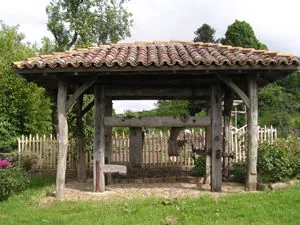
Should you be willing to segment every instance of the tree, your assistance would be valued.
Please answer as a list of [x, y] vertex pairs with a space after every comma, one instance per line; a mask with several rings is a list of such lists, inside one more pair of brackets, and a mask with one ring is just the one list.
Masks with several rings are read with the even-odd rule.
[[130, 27], [132, 26], [131, 13], [128, 12], [124, 5], [130, 0], [52, 0], [52, 2], [47, 6], [46, 11], [48, 18], [47, 26], [53, 35], [58, 46], [62, 50], [68, 49], [74, 46], [89, 46], [93, 44], [103, 44], [112, 42], [116, 42], [130, 35]]
[[220, 41], [217, 39], [215, 39], [215, 34], [216, 30], [208, 24], [204, 23], [201, 27], [197, 29], [194, 33], [197, 36], [194, 38], [194, 42], [201, 42], [212, 43], [216, 43]]
[[11, 67], [11, 62], [21, 60], [34, 55], [36, 51], [36, 47], [28, 43], [24, 44], [23, 41], [25, 36], [18, 32], [18, 26], [12, 27], [6, 25], [0, 21], [0, 151], [7, 151], [13, 148], [16, 142], [16, 138], [23, 134], [26, 135], [31, 133], [34, 134], [48, 134], [51, 130], [51, 104], [49, 99], [45, 94], [44, 89], [37, 87], [34, 83], [29, 83], [19, 76], [15, 74]]
[[242, 21], [236, 20], [233, 24], [229, 25], [225, 34], [225, 38], [221, 39], [221, 43], [224, 44], [235, 46], [248, 48], [263, 49], [267, 49], [267, 46], [259, 41], [256, 37], [254, 31], [249, 23]]

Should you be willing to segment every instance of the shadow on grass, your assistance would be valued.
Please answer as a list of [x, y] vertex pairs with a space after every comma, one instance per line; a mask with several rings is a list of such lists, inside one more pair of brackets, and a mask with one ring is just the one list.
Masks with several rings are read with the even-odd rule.
[[50, 186], [55, 184], [55, 177], [53, 176], [45, 176], [35, 175], [31, 177], [31, 181], [29, 185], [29, 188], [32, 189], [40, 189], [45, 187]]

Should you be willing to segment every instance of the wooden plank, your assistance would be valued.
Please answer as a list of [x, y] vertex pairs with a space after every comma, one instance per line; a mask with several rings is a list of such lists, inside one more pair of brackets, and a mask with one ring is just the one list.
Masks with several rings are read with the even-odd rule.
[[240, 87], [239, 87], [229, 78], [223, 75], [218, 75], [217, 77], [231, 88], [244, 102], [247, 107], [249, 108], [250, 105], [248, 96], [242, 91]]
[[71, 97], [67, 100], [66, 105], [66, 111], [68, 111], [75, 102], [79, 96], [83, 95], [85, 91], [93, 85], [96, 81], [96, 78], [95, 80], [89, 81], [88, 81], [79, 87]]
[[[232, 151], [232, 147], [231, 142], [232, 144], [231, 137], [231, 113], [233, 105], [234, 95], [233, 91], [229, 90], [226, 90], [224, 97], [224, 118], [223, 145], [223, 151], [224, 153], [228, 153]], [[228, 157], [224, 157], [226, 158], [223, 158], [223, 172], [225, 177], [228, 178], [229, 178], [230, 172], [230, 160], [232, 160]]]
[[211, 171], [211, 191], [214, 192], [220, 192], [222, 188], [222, 144], [223, 140], [222, 135], [222, 104], [221, 106], [222, 98], [222, 93], [221, 86], [219, 85], [216, 85], [212, 86], [211, 104], [212, 110], [212, 117], [211, 115], [212, 121], [211, 131], [212, 137], [212, 151], [211, 164], [212, 162]]
[[[205, 178], [204, 183], [209, 184], [211, 184], [211, 154], [207, 154], [206, 159], [206, 165]], [[211, 126], [210, 126], [206, 128], [206, 137], [205, 135], [206, 143], [206, 150], [207, 152], [211, 152], [212, 144], [212, 136]], [[211, 104], [209, 104], [209, 106], [208, 110], [207, 115], [211, 117], [212, 112], [211, 111]]]
[[130, 165], [135, 166], [141, 166], [143, 162], [143, 149], [142, 132], [142, 128], [140, 127], [131, 127], [130, 130], [130, 137], [129, 135], [130, 141], [130, 149], [129, 151]]
[[[105, 129], [105, 157], [106, 163], [110, 164], [112, 160], [112, 127], [106, 126]], [[112, 100], [110, 99], [106, 99], [105, 102], [105, 107], [106, 107], [105, 111], [105, 115], [108, 116], [112, 116]], [[107, 184], [110, 184], [112, 180], [112, 176], [109, 174], [107, 174], [106, 177]]]
[[253, 76], [249, 76], [248, 79], [248, 89], [250, 102], [250, 106], [248, 110], [248, 165], [248, 169], [246, 185], [246, 190], [250, 191], [254, 191], [256, 190], [257, 182], [257, 161], [258, 139], [258, 93], [257, 78]]
[[[96, 85], [95, 88], [95, 96], [94, 119], [94, 130], [95, 128], [94, 137], [94, 164], [93, 171], [94, 177], [93, 175], [94, 181], [94, 191], [97, 192], [104, 192], [105, 190], [105, 186], [104, 169], [103, 169], [105, 162], [105, 134], [104, 123], [105, 107], [104, 88], [105, 87]], [[99, 164], [99, 170], [96, 169], [97, 161]]]
[[57, 164], [56, 187], [56, 198], [59, 199], [59, 200], [63, 198], [64, 194], [65, 181], [66, 167], [67, 154], [68, 144], [68, 130], [67, 113], [66, 109], [67, 89], [67, 85], [63, 80], [59, 79], [58, 82], [57, 106], [58, 122], [58, 135], [57, 133], [58, 141], [58, 157]]
[[211, 123], [211, 118], [207, 116], [201, 117], [194, 117], [186, 116], [178, 117], [180, 116], [176, 116], [172, 117], [135, 117], [131, 118], [121, 117], [106, 117], [104, 118], [104, 122], [105, 126], [118, 127], [194, 127], [198, 126], [205, 127], [210, 125]]
[[127, 167], [123, 165], [114, 165], [108, 164], [110, 165], [104, 165], [104, 173], [107, 174], [117, 173], [121, 175], [126, 175], [127, 173]]

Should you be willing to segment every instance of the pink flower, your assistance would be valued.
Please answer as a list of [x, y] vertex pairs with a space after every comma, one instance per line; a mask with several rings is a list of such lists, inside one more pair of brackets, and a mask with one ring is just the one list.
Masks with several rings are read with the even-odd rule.
[[8, 167], [12, 165], [11, 164], [8, 160], [1, 160], [0, 158], [0, 169], [3, 169]]

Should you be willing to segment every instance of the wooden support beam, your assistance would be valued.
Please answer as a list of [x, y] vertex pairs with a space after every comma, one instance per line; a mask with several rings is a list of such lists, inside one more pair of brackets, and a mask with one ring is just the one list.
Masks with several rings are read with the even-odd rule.
[[[110, 164], [112, 160], [112, 127], [106, 126], [105, 129], [105, 163]], [[112, 115], [113, 108], [111, 99], [106, 99], [105, 102], [105, 116], [107, 116], [111, 117]], [[109, 184], [111, 183], [112, 178], [111, 174], [106, 174], [106, 183]]]
[[83, 95], [82, 95], [80, 96], [79, 96], [75, 104], [76, 116], [76, 135], [75, 133], [76, 138], [77, 158], [77, 176], [78, 182], [82, 183], [86, 181], [86, 171], [86, 161], [85, 142], [84, 123], [82, 113], [83, 99]]
[[250, 104], [248, 96], [229, 78], [223, 75], [217, 75], [217, 77], [233, 90], [244, 102], [247, 107], [249, 108]]
[[137, 167], [137, 166], [141, 166], [143, 162], [143, 145], [142, 128], [140, 127], [132, 127], [130, 128], [129, 141], [130, 145], [129, 156], [129, 160], [131, 165]]
[[94, 162], [93, 160], [94, 168], [93, 166], [94, 190], [96, 192], [104, 192], [105, 190], [104, 166], [105, 162], [105, 132], [104, 125], [105, 105], [104, 88], [105, 87], [96, 85], [95, 88], [95, 96], [94, 119], [94, 130], [95, 128], [94, 135]]
[[57, 164], [56, 187], [56, 198], [60, 200], [64, 197], [65, 178], [66, 170], [67, 151], [68, 147], [68, 130], [67, 113], [66, 109], [67, 89], [67, 83], [62, 80], [59, 79], [58, 82], [57, 106], [58, 120], [58, 135], [57, 133], [58, 141], [58, 157]]
[[[231, 89], [227, 89], [224, 94], [224, 110], [223, 114], [224, 122], [223, 141], [223, 152], [228, 154], [230, 153], [232, 149], [231, 142], [231, 136], [232, 138], [231, 131], [231, 112], [232, 110], [234, 97], [234, 93]], [[229, 178], [230, 172], [230, 163], [231, 159], [227, 157], [224, 157], [223, 160], [223, 173], [226, 178]]]
[[105, 126], [118, 127], [205, 127], [210, 125], [211, 123], [211, 118], [207, 116], [203, 117], [197, 117], [181, 116], [183, 117], [177, 116], [178, 117], [174, 116], [175, 117], [135, 117], [131, 118], [121, 117], [105, 117], [104, 122]]
[[257, 186], [257, 162], [258, 140], [258, 92], [257, 77], [252, 76], [248, 76], [248, 89], [250, 102], [250, 106], [248, 109], [248, 119], [247, 123], [248, 131], [248, 156], [247, 154], [248, 160], [247, 158], [248, 164], [248, 169], [246, 185], [246, 190], [251, 191], [255, 191]]
[[211, 104], [212, 110], [212, 118], [211, 116], [212, 124], [211, 126], [212, 128], [211, 132], [212, 136], [212, 156], [211, 161], [212, 165], [211, 170], [211, 191], [214, 192], [220, 192], [222, 188], [222, 144], [223, 140], [222, 135], [222, 93], [221, 86], [219, 85], [215, 85], [213, 86], [212, 87]]
[[67, 101], [66, 106], [66, 110], [68, 111], [75, 102], [77, 98], [83, 94], [84, 94], [85, 91], [93, 85], [96, 81], [97, 80], [91, 80], [93, 81], [88, 81], [79, 87], [75, 92]]
[[125, 100], [132, 99], [136, 99], [137, 97], [141, 99], [145, 98], [150, 99], [188, 99], [195, 98], [200, 99], [198, 98], [209, 96], [211, 91], [207, 90], [194, 90], [191, 88], [143, 88], [133, 87], [129, 89], [127, 88], [110, 88], [106, 89], [106, 96], [110, 97], [114, 99], [127, 99]]
[[82, 117], [83, 116], [90, 111], [93, 107], [95, 102], [94, 99], [83, 109], [82, 113]]
[[[205, 139], [207, 156], [206, 154], [206, 169], [204, 183], [209, 184], [211, 184], [211, 161], [212, 143], [212, 133], [211, 126], [207, 126], [205, 135], [206, 133]], [[211, 103], [208, 103], [208, 108], [207, 117], [208, 115], [211, 119]]]

